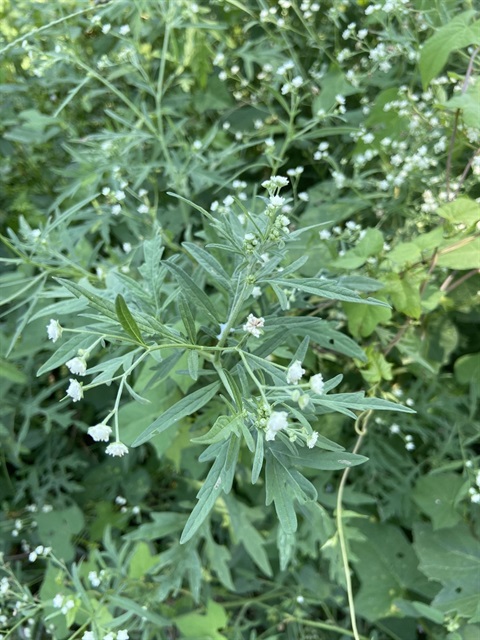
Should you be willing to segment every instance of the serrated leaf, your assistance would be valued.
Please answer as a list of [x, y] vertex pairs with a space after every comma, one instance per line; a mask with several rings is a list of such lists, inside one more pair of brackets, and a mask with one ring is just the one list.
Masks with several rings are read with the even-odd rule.
[[139, 343], [145, 346], [140, 330], [122, 295], [118, 294], [115, 300], [115, 308], [118, 319], [120, 323], [127, 333]]
[[221, 383], [215, 382], [194, 392], [183, 398], [171, 407], [151, 424], [142, 434], [135, 439], [131, 446], [136, 447], [150, 440], [153, 436], [164, 432], [180, 420], [185, 417], [192, 414], [209, 402], [219, 389]]

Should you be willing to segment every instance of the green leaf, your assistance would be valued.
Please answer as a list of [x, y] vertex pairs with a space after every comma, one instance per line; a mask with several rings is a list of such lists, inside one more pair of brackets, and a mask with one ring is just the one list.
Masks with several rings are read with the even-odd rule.
[[209, 402], [219, 389], [221, 383], [215, 382], [192, 393], [178, 401], [157, 419], [135, 439], [131, 446], [136, 447], [150, 440], [153, 436], [164, 432], [181, 419], [192, 414]]
[[386, 359], [382, 352], [378, 350], [378, 348], [371, 346], [372, 347], [367, 347], [366, 352], [368, 359], [367, 365], [361, 367], [360, 370], [362, 377], [372, 386], [384, 380], [393, 380], [392, 366]]
[[415, 319], [419, 318], [422, 311], [421, 307], [420, 288], [421, 276], [414, 275], [410, 273], [406, 273], [401, 276], [395, 273], [390, 273], [385, 276], [385, 290], [391, 297], [392, 303], [396, 310], [409, 316]]
[[442, 248], [439, 252], [437, 262], [438, 266], [459, 270], [463, 270], [480, 269], [480, 237], [469, 236], [447, 247]]
[[115, 300], [115, 308], [118, 319], [121, 325], [130, 336], [139, 343], [145, 345], [138, 326], [129, 309], [122, 295], [118, 294]]
[[386, 324], [392, 315], [391, 309], [387, 308], [365, 305], [349, 303], [344, 302], [343, 307], [347, 315], [348, 323], [348, 328], [351, 334], [356, 338], [363, 337], [367, 337], [372, 334], [378, 324]]
[[188, 252], [198, 263], [201, 268], [205, 270], [207, 274], [211, 277], [212, 282], [227, 292], [231, 291], [231, 279], [218, 260], [210, 253], [201, 247], [192, 243], [187, 242], [183, 242], [182, 245]]
[[284, 531], [288, 533], [294, 533], [297, 528], [297, 519], [293, 502], [295, 497], [290, 485], [290, 477], [286, 471], [284, 466], [279, 464], [272, 455], [267, 455], [266, 460], [265, 482], [266, 484], [266, 506], [274, 502], [276, 512], [281, 526]]
[[95, 336], [86, 336], [82, 334], [75, 334], [72, 338], [60, 345], [60, 346], [54, 353], [40, 368], [37, 373], [38, 377], [49, 371], [65, 364], [68, 360], [77, 355], [79, 350], [88, 349], [95, 341]]
[[195, 640], [226, 640], [226, 636], [223, 635], [217, 630], [226, 628], [228, 621], [228, 617], [224, 608], [219, 604], [213, 600], [209, 600], [205, 614], [194, 612], [173, 618], [173, 621], [184, 638], [191, 638]]
[[479, 107], [480, 103], [480, 85], [478, 83], [470, 85], [464, 93], [455, 96], [443, 104], [445, 107], [451, 109], [461, 109], [461, 118], [466, 126], [475, 129], [480, 129], [480, 111]]
[[476, 14], [476, 10], [470, 10], [462, 13], [454, 18], [448, 23], [438, 29], [435, 34], [426, 41], [421, 51], [419, 65], [423, 85], [425, 89], [432, 79], [436, 77], [442, 70], [446, 63], [448, 58], [451, 53], [472, 45], [480, 46], [480, 21], [470, 24], [472, 19]]
[[9, 362], [2, 358], [0, 358], [0, 377], [5, 379], [12, 383], [22, 385], [27, 383], [28, 379], [25, 373], [19, 369], [13, 364]]
[[192, 344], [196, 344], [196, 328], [195, 324], [194, 315], [190, 306], [187, 300], [181, 292], [178, 297], [178, 304], [180, 315], [189, 339]]
[[420, 561], [420, 569], [429, 578], [440, 582], [444, 586], [431, 603], [435, 607], [444, 612], [469, 618], [476, 613], [478, 605], [478, 595], [480, 568], [480, 546], [477, 539], [472, 536], [467, 525], [459, 524], [451, 528], [434, 531], [430, 524], [414, 524], [414, 547]]
[[232, 432], [239, 436], [239, 424], [243, 419], [242, 415], [236, 415], [234, 416], [222, 416], [218, 417], [214, 424], [208, 432], [201, 436], [191, 438], [191, 442], [198, 444], [211, 444], [222, 441], [228, 438]]
[[362, 298], [359, 294], [352, 290], [333, 281], [311, 278], [306, 278], [286, 279], [276, 278], [269, 281], [268, 284], [275, 283], [283, 287], [296, 289], [323, 298], [351, 302], [389, 307], [388, 303], [372, 298]]
[[199, 372], [199, 359], [198, 352], [193, 350], [189, 350], [187, 358], [189, 375], [195, 382], [198, 378]]
[[[480, 219], [480, 206], [477, 202], [466, 197], [458, 197], [452, 202], [445, 204], [438, 209], [437, 208], [436, 214], [449, 221], [453, 224], [463, 224], [467, 226], [475, 225]], [[477, 105], [477, 112], [478, 110], [478, 104], [480, 104], [480, 96]]]
[[342, 256], [333, 261], [332, 266], [344, 269], [355, 269], [363, 265], [369, 257], [378, 255], [383, 250], [384, 238], [382, 232], [374, 228], [368, 228], [364, 236], [359, 240], [354, 248], [348, 251]]
[[190, 298], [191, 302], [196, 302], [207, 314], [211, 321], [212, 321], [216, 324], [220, 322], [220, 318], [219, 313], [208, 296], [181, 267], [174, 263], [170, 262], [163, 262], [164, 266], [168, 268], [174, 275], [178, 281], [182, 286], [182, 292]]
[[359, 614], [372, 621], [395, 615], [396, 611], [394, 604], [395, 599], [402, 597], [407, 589], [411, 589], [417, 593], [421, 593], [428, 588], [427, 580], [420, 574], [417, 568], [417, 559], [411, 545], [399, 527], [375, 522], [360, 521], [356, 526], [364, 536], [363, 542], [352, 541], [351, 545], [353, 553], [357, 559], [353, 565], [361, 583], [361, 587], [355, 599], [357, 609]]
[[184, 544], [193, 537], [208, 516], [216, 501], [223, 489], [226, 473], [227, 460], [230, 450], [231, 440], [239, 440], [233, 435], [230, 441], [223, 442], [220, 447], [214, 462], [200, 490], [197, 495], [198, 501], [188, 519], [180, 539], [180, 544]]
[[460, 475], [452, 473], [431, 473], [431, 474], [420, 478], [417, 482], [412, 493], [413, 499], [423, 512], [431, 519], [434, 530], [455, 526], [461, 519], [457, 506], [459, 499], [465, 496], [466, 491], [462, 491], [465, 486], [465, 482]]
[[319, 318], [309, 317], [269, 317], [265, 318], [265, 332], [277, 329], [281, 329], [281, 335], [285, 340], [285, 333], [287, 332], [297, 337], [309, 336], [312, 341], [322, 348], [350, 356], [362, 361], [367, 360], [364, 353], [354, 340], [337, 330], [328, 322]]
[[252, 484], [256, 484], [260, 474], [263, 465], [264, 455], [264, 442], [263, 433], [257, 432], [256, 440], [256, 444], [253, 464], [252, 469], [252, 476], [251, 480]]

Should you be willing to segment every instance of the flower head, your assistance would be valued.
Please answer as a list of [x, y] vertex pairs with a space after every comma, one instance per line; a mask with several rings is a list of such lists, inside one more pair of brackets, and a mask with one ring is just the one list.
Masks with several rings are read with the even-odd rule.
[[101, 441], [108, 442], [111, 432], [112, 434], [112, 430], [107, 424], [101, 423], [89, 428], [88, 431], [88, 435], [90, 435], [94, 441]]
[[47, 335], [50, 340], [54, 343], [61, 337], [63, 329], [57, 320], [51, 319], [49, 323], [46, 328], [47, 328]]
[[77, 402], [83, 398], [83, 391], [82, 384], [78, 382], [78, 381], [74, 379], [70, 379], [70, 384], [66, 391], [67, 395], [72, 398], [73, 402]]
[[271, 441], [275, 440], [276, 434], [280, 431], [287, 428], [288, 424], [288, 413], [284, 411], [279, 412], [273, 411], [270, 416], [267, 422], [267, 428], [265, 434], [265, 438], [267, 441]]
[[119, 630], [117, 633], [116, 640], [129, 640], [129, 635], [127, 630]]
[[297, 360], [292, 363], [288, 369], [287, 374], [287, 383], [296, 385], [302, 377], [306, 370], [302, 368], [302, 362], [299, 360]]
[[87, 368], [87, 364], [85, 359], [80, 357], [76, 357], [66, 362], [66, 365], [72, 374], [82, 376], [86, 375]]
[[320, 395], [323, 393], [324, 387], [324, 383], [322, 374], [319, 373], [311, 377], [309, 383], [310, 381], [310, 386], [313, 392]]
[[116, 457], [121, 457], [128, 453], [128, 447], [122, 443], [117, 441], [108, 445], [106, 449], [106, 454]]
[[243, 330], [251, 334], [255, 337], [260, 337], [261, 333], [260, 329], [264, 327], [264, 323], [265, 321], [263, 317], [259, 318], [255, 317], [253, 314], [249, 314], [247, 321], [243, 326]]

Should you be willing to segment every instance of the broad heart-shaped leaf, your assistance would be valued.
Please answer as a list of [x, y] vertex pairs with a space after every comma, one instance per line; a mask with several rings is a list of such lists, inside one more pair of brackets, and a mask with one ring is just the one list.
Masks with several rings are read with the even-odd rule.
[[351, 334], [355, 337], [367, 337], [371, 335], [378, 324], [384, 324], [392, 317], [392, 311], [388, 308], [357, 304], [344, 302], [343, 307], [347, 315], [348, 323], [348, 328]]
[[442, 70], [451, 52], [473, 45], [480, 45], [480, 20], [470, 24], [477, 12], [474, 10], [469, 10], [458, 15], [442, 27], [432, 36], [426, 41], [421, 51], [419, 63], [423, 86], [426, 88], [432, 79], [436, 77]]
[[146, 429], [135, 439], [131, 446], [136, 447], [148, 441], [154, 436], [167, 430], [177, 422], [183, 418], [192, 414], [206, 404], [216, 393], [220, 386], [220, 382], [215, 382], [186, 396], [172, 406], [164, 413], [160, 416]]
[[390, 296], [395, 309], [413, 318], [418, 319], [421, 314], [420, 283], [423, 279], [423, 275], [415, 275], [407, 272], [401, 276], [395, 273], [391, 272], [384, 276], [385, 290]]
[[351, 547], [356, 560], [354, 567], [361, 583], [361, 587], [355, 599], [356, 607], [359, 614], [372, 621], [398, 614], [394, 605], [394, 600], [403, 596], [407, 589], [421, 595], [433, 595], [431, 587], [428, 582], [417, 569], [417, 559], [411, 545], [399, 527], [373, 522], [358, 520], [356, 526], [364, 536], [363, 542], [351, 541]]
[[220, 604], [210, 599], [207, 604], [207, 609], [205, 613], [201, 613], [193, 612], [174, 618], [173, 621], [180, 631], [183, 638], [191, 638], [197, 640], [203, 639], [207, 640], [226, 640], [226, 636], [223, 635], [217, 630], [225, 628], [228, 622], [228, 617], [224, 608]]
[[332, 266], [343, 269], [355, 269], [363, 265], [369, 257], [377, 255], [382, 251], [384, 242], [383, 234], [378, 229], [370, 228], [366, 232], [362, 239], [358, 241], [356, 245], [353, 249], [346, 251], [346, 253], [332, 262]]
[[182, 288], [182, 292], [190, 301], [192, 303], [196, 304], [204, 310], [212, 322], [216, 323], [216, 324], [220, 322], [219, 312], [215, 307], [208, 296], [181, 267], [174, 263], [166, 261], [162, 264], [172, 272]]
[[480, 237], [469, 236], [461, 241], [452, 244], [451, 246], [442, 248], [439, 253], [437, 262], [438, 266], [459, 270], [467, 270], [480, 268]]
[[412, 494], [413, 499], [423, 512], [430, 517], [434, 530], [455, 526], [462, 519], [457, 509], [457, 501], [467, 493], [461, 490], [465, 488], [465, 482], [460, 475], [452, 473], [433, 473], [422, 477], [417, 481]]
[[127, 305], [122, 295], [118, 294], [115, 301], [115, 308], [118, 319], [125, 331], [140, 344], [145, 344], [141, 335], [140, 330]]
[[436, 596], [431, 604], [445, 613], [454, 614], [468, 618], [475, 615], [477, 611], [480, 586], [480, 545], [479, 540], [473, 537], [466, 525], [458, 524], [454, 527], [433, 532], [431, 525], [423, 523], [414, 525], [414, 547], [420, 562], [419, 568], [430, 579], [438, 581], [444, 586]]
[[460, 95], [456, 95], [444, 104], [445, 107], [451, 109], [461, 109], [461, 118], [466, 126], [475, 129], [480, 129], [480, 111], [479, 107], [480, 103], [480, 86], [477, 81], [476, 84], [469, 86], [466, 92]]
[[[475, 201], [467, 197], [458, 197], [453, 201], [442, 205], [436, 212], [436, 214], [448, 220], [454, 224], [464, 224], [468, 226], [476, 224], [480, 219], [480, 205]], [[480, 103], [480, 96], [477, 106], [477, 111]]]

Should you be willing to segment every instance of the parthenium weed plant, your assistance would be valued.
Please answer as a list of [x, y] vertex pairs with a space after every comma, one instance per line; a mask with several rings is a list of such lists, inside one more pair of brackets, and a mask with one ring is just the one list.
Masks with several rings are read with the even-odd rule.
[[0, 634], [6, 637], [98, 640], [336, 638], [469, 640], [478, 636], [478, 513], [480, 470], [478, 455], [478, 356], [479, 219], [478, 17], [470, 3], [405, 0], [304, 2], [259, 0], [62, 2], [14, 3], [2, 3], [0, 81], [2, 104], [1, 302], [0, 347], [2, 475]]

